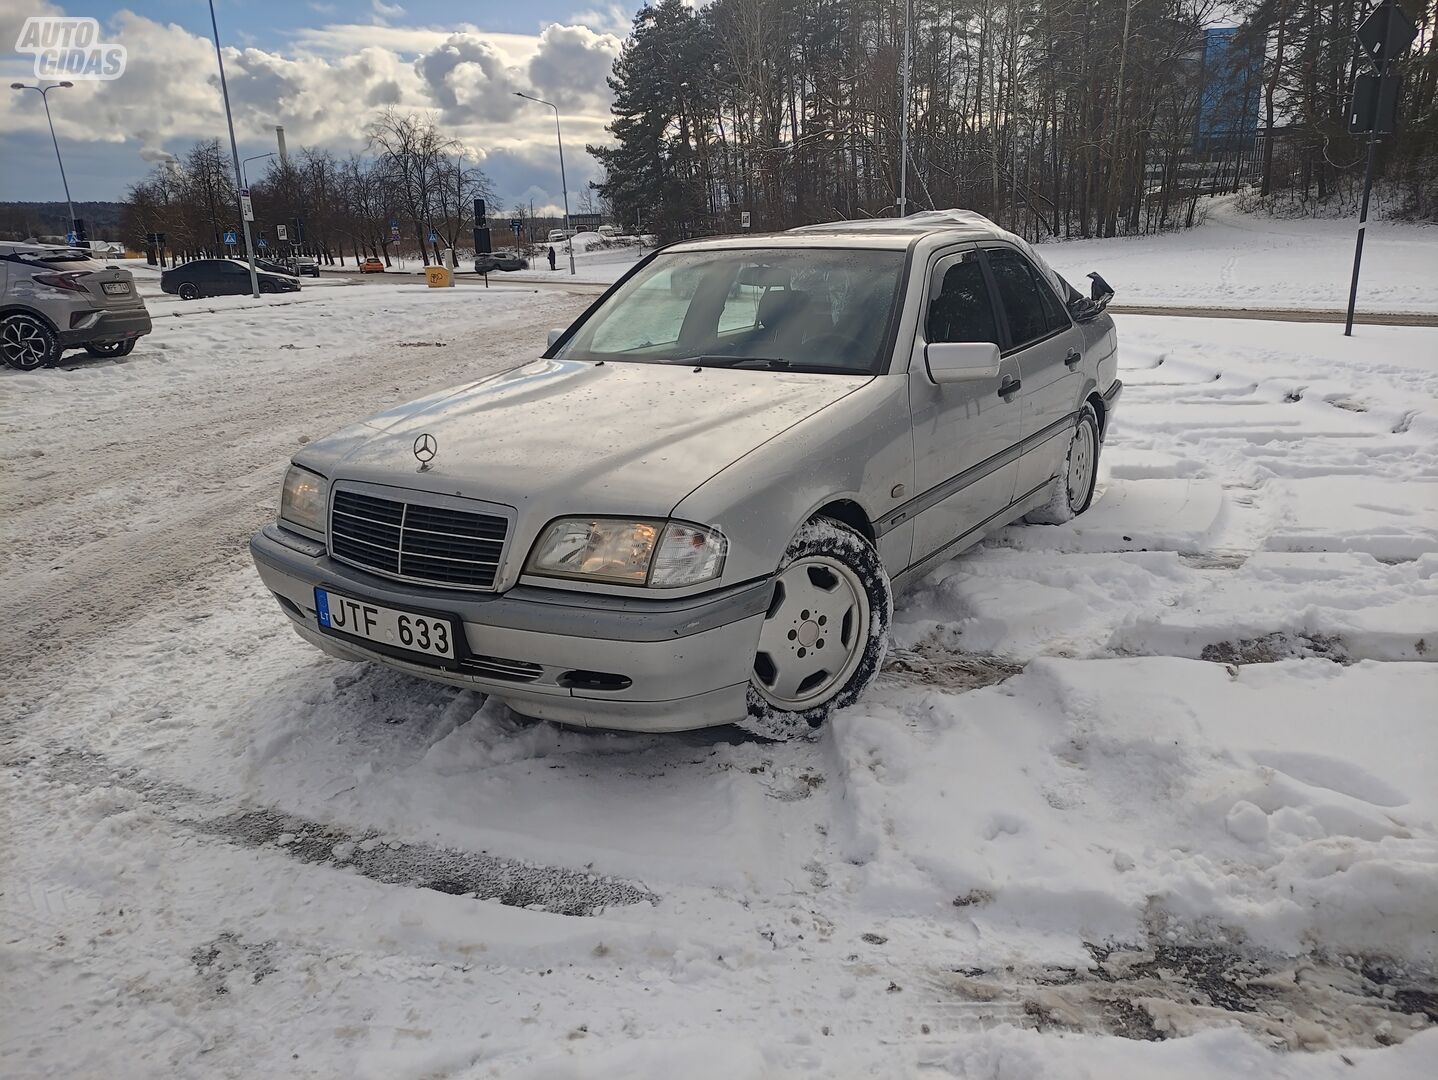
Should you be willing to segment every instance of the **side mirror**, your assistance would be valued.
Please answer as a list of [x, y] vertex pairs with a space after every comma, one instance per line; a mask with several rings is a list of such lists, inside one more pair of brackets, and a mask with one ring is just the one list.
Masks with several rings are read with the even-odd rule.
[[551, 349], [565, 332], [563, 328], [553, 328], [548, 331], [547, 338], [547, 347]]
[[998, 378], [1000, 363], [1000, 353], [997, 344], [984, 342], [976, 343], [938, 343], [926, 345], [925, 356], [931, 379], [938, 384]]

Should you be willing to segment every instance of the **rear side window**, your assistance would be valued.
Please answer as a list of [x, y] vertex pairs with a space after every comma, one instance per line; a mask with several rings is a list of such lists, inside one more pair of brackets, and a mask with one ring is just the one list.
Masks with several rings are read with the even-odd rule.
[[926, 338], [929, 343], [973, 342], [999, 342], [991, 298], [976, 252], [969, 252], [945, 271], [939, 295], [930, 302], [926, 324]]
[[1017, 252], [1004, 247], [987, 250], [988, 260], [1005, 312], [1013, 347], [1021, 347], [1068, 326], [1068, 319], [1050, 289], [1042, 282], [1037, 271]]

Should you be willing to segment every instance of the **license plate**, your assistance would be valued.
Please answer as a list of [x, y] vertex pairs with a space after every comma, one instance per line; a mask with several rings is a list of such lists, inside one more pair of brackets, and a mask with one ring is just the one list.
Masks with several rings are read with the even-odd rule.
[[316, 587], [315, 592], [317, 617], [321, 626], [334, 632], [406, 651], [446, 660], [455, 660], [455, 623], [449, 618], [394, 609], [351, 598]]
[[125, 295], [131, 293], [131, 285], [127, 282], [107, 282], [102, 284], [103, 292], [108, 295]]

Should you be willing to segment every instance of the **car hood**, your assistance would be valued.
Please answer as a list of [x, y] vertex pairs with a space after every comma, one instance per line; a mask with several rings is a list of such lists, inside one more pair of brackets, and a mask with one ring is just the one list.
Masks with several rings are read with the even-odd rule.
[[[310, 446], [297, 460], [335, 479], [357, 480], [499, 502], [547, 519], [564, 514], [667, 515], [688, 492], [763, 442], [869, 382], [871, 377], [629, 363], [541, 360], [489, 379], [400, 406]], [[421, 471], [415, 453], [415, 440], [428, 433], [438, 446], [429, 468]]]

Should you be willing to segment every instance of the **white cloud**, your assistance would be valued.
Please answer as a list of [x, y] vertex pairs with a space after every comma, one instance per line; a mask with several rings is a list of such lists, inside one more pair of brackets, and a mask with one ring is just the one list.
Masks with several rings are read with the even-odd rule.
[[538, 51], [529, 64], [529, 76], [535, 87], [557, 105], [592, 109], [601, 102], [607, 104], [609, 95], [605, 81], [621, 49], [621, 39], [611, 34], [599, 34], [583, 25], [567, 26], [552, 23], [541, 32]]
[[[552, 121], [545, 110], [512, 96], [517, 89], [554, 101], [561, 107], [572, 197], [598, 169], [580, 148], [587, 142], [605, 142], [609, 95], [604, 81], [621, 42], [616, 35], [576, 22], [572, 25], [553, 24], [534, 35], [490, 33], [468, 24], [449, 30], [342, 23], [299, 31], [281, 48], [225, 48], [225, 63], [238, 139], [247, 147], [272, 148], [274, 125], [285, 125], [289, 147], [316, 146], [342, 153], [363, 149], [365, 124], [386, 106], [434, 114], [444, 130], [465, 145], [467, 157], [491, 167], [504, 200], [533, 188], [537, 198], [557, 199], [559, 189]], [[130, 61], [124, 76], [112, 82], [83, 84], [50, 96], [61, 144], [89, 144], [115, 161], [116, 198], [127, 182], [199, 138], [225, 137], [225, 128], [212, 43], [208, 37], [124, 9], [107, 21], [107, 39], [126, 45]], [[43, 111], [17, 94], [0, 95], [0, 155], [4, 155], [6, 135], [48, 135]], [[0, 0], [0, 34], [24, 21], [10, 15], [8, 0]], [[59, 14], [62, 9], [39, 0], [37, 8]]]
[[628, 34], [632, 26], [634, 15], [633, 9], [617, 3], [611, 3], [601, 8], [594, 8], [578, 11], [569, 16], [568, 23], [585, 26], [599, 33], [613, 34], [621, 39]]
[[374, 21], [382, 25], [387, 24], [390, 19], [396, 19], [405, 15], [405, 8], [398, 4], [387, 4], [379, 0], [372, 0], [372, 8]]

